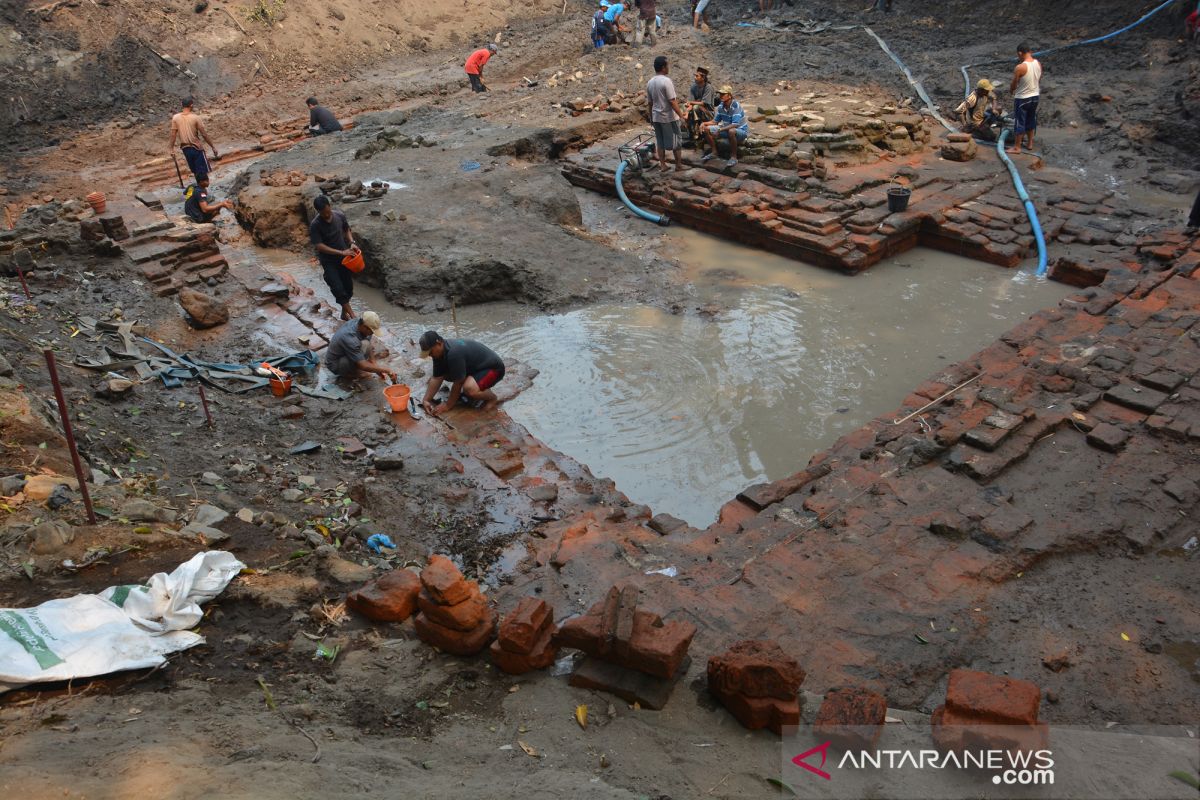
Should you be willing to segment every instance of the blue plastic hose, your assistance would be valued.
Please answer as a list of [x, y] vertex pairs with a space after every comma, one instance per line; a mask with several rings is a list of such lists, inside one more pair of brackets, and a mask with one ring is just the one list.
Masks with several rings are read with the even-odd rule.
[[628, 164], [628, 161], [622, 161], [617, 167], [615, 175], [615, 184], [618, 196], [625, 206], [636, 215], [642, 218], [660, 225], [665, 226], [669, 225], [669, 218], [665, 215], [660, 215], [645, 211], [630, 201], [623, 187], [623, 173]]
[[[1161, 11], [1174, 4], [1178, 0], [1168, 0], [1150, 11], [1134, 22], [1118, 30], [1102, 36], [1052, 48], [1034, 53], [1034, 57], [1039, 57], [1080, 46], [1102, 42], [1111, 39], [1144, 23]], [[1009, 62], [1012, 59], [998, 59], [991, 61], [981, 62], [961, 66], [960, 70], [964, 78], [965, 86], [964, 95], [969, 95], [971, 91], [971, 85], [968, 68]]]
[[1019, 198], [1023, 203], [1033, 232], [1038, 250], [1038, 266], [1036, 276], [1044, 277], [1048, 267], [1047, 250], [1044, 236], [1036, 210], [1031, 200], [1015, 165], [1004, 150], [1004, 144], [1009, 132], [1007, 128], [1000, 133], [996, 147], [998, 155], [1010, 172]]

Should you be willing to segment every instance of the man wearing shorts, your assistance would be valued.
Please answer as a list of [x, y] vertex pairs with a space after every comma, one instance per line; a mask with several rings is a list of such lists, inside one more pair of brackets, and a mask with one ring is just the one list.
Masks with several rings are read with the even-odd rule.
[[182, 110], [173, 116], [171, 122], [169, 147], [172, 151], [178, 141], [187, 163], [197, 182], [209, 174], [210, 168], [202, 142], [206, 142], [212, 150], [213, 161], [219, 160], [219, 155], [215, 145], [208, 136], [202, 118], [193, 112], [194, 99], [189, 96], [182, 99]]
[[718, 137], [723, 136], [727, 137], [730, 148], [729, 166], [735, 166], [737, 162], [737, 146], [747, 138], [749, 128], [745, 112], [737, 101], [733, 99], [732, 86], [724, 85], [717, 91], [720, 102], [716, 107], [713, 121], [707, 124], [704, 129], [708, 142], [712, 152], [705, 154], [701, 160], [706, 162], [718, 154]]
[[1032, 151], [1034, 147], [1034, 136], [1037, 126], [1037, 111], [1040, 93], [1040, 82], [1042, 75], [1042, 65], [1033, 56], [1031, 47], [1027, 44], [1021, 44], [1018, 48], [1019, 63], [1014, 71], [1010, 89], [1014, 102], [1014, 127], [1015, 147], [1008, 152], [1020, 155], [1023, 139], [1027, 150]]
[[673, 150], [676, 171], [682, 171], [681, 152], [681, 122], [685, 116], [679, 104], [673, 82], [668, 76], [669, 68], [667, 56], [657, 56], [654, 61], [655, 75], [648, 81], [646, 89], [651, 119], [655, 132], [657, 153], [662, 171], [667, 171], [666, 153], [668, 149]]
[[702, 28], [708, 30], [709, 24], [707, 10], [710, 0], [698, 0], [695, 4], [693, 10], [693, 26], [698, 29]]
[[[435, 331], [429, 330], [422, 334], [419, 341], [422, 357], [433, 358], [432, 373], [421, 405], [428, 413], [441, 414], [453, 408], [461, 399], [476, 408], [485, 408], [498, 400], [491, 388], [504, 377], [505, 367], [501, 358], [485, 345], [473, 340], [446, 340]], [[436, 408], [432, 401], [444, 382], [451, 382], [450, 392], [445, 402]]]

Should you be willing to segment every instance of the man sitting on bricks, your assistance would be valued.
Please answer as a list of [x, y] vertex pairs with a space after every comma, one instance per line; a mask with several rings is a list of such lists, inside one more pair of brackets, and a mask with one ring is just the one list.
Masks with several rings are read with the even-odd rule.
[[193, 221], [199, 223], [210, 223], [217, 217], [221, 209], [236, 210], [234, 205], [229, 199], [211, 203], [208, 192], [208, 188], [210, 181], [209, 175], [205, 174], [201, 177], [197, 177], [195, 182], [185, 192], [184, 213]]
[[988, 79], [980, 79], [975, 89], [956, 109], [962, 132], [971, 134], [975, 138], [994, 143], [998, 137], [996, 127], [1001, 123], [999, 106], [993, 84]]
[[335, 333], [328, 345], [325, 356], [325, 366], [340, 378], [355, 379], [364, 377], [368, 374], [376, 374], [382, 379], [388, 376], [394, 383], [397, 379], [396, 372], [370, 359], [373, 348], [370, 338], [381, 330], [381, 320], [376, 312], [366, 311], [361, 317], [344, 322]]
[[[477, 341], [463, 339], [447, 341], [435, 331], [429, 330], [421, 335], [419, 342], [422, 357], [433, 358], [432, 373], [421, 405], [428, 413], [441, 414], [454, 407], [460, 401], [475, 408], [484, 408], [495, 404], [497, 398], [491, 388], [505, 376], [505, 366], [501, 358], [493, 351]], [[433, 400], [445, 381], [451, 383], [450, 391], [444, 403], [435, 407]]]
[[717, 102], [715, 90], [709, 81], [709, 71], [703, 67], [697, 67], [692, 85], [689, 94], [690, 99], [685, 101], [684, 105], [687, 113], [686, 124], [689, 136], [694, 145], [698, 140], [701, 126], [713, 119], [715, 106]]
[[718, 92], [720, 102], [716, 109], [713, 121], [703, 127], [711, 152], [704, 155], [701, 161], [707, 161], [718, 154], [718, 137], [726, 135], [730, 148], [730, 157], [727, 163], [731, 166], [737, 165], [737, 145], [747, 139], [749, 128], [745, 112], [737, 101], [733, 99], [732, 87], [728, 84], [721, 87]]

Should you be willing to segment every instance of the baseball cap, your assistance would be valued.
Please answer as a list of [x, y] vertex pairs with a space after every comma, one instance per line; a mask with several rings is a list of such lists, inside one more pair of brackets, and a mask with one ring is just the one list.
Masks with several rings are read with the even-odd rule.
[[728, 84], [721, 86], [718, 92], [719, 95], [723, 95], [728, 94], [732, 96], [733, 92], [732, 86]]
[[422, 357], [428, 357], [432, 347], [443, 339], [436, 331], [429, 330], [422, 334], [419, 340], [419, 345]]
[[977, 88], [989, 92], [993, 90], [993, 85], [991, 81], [985, 78], [979, 80], [977, 84]]
[[379, 315], [373, 311], [367, 311], [362, 314], [361, 321], [374, 333], [380, 332], [381, 327], [381, 321]]

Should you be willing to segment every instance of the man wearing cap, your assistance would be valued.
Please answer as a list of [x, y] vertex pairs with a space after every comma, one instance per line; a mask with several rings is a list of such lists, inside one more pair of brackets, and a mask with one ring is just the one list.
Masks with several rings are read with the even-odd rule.
[[980, 79], [975, 90], [956, 108], [962, 131], [971, 134], [976, 138], [990, 142], [995, 142], [998, 136], [992, 125], [999, 120], [999, 110], [993, 84], [988, 79]]
[[610, 43], [610, 30], [604, 16], [611, 4], [606, 0], [600, 0], [598, 9], [594, 12], [592, 20], [592, 39], [593, 43], [596, 48], [601, 48], [606, 44]]
[[739, 103], [733, 99], [732, 87], [727, 84], [718, 89], [719, 103], [715, 110], [714, 119], [704, 129], [711, 151], [702, 157], [702, 161], [708, 161], [718, 153], [718, 137], [723, 135], [727, 137], [730, 147], [729, 166], [735, 166], [737, 162], [737, 145], [747, 138], [749, 128], [745, 113]]
[[314, 201], [316, 213], [309, 226], [310, 241], [315, 247], [318, 260], [323, 269], [323, 277], [333, 294], [335, 302], [341, 307], [341, 319], [348, 320], [355, 318], [350, 303], [353, 293], [353, 273], [344, 265], [343, 260], [356, 254], [358, 248], [354, 241], [352, 232], [344, 213], [333, 210], [329, 198], [320, 194]]
[[[454, 407], [461, 399], [476, 408], [484, 408], [496, 402], [497, 398], [491, 388], [505, 376], [504, 362], [494, 351], [477, 341], [461, 339], [447, 341], [435, 331], [430, 330], [421, 335], [419, 342], [422, 357], [433, 358], [432, 374], [421, 406], [429, 413], [441, 414]], [[444, 404], [435, 407], [432, 401], [444, 382], [451, 382], [451, 390]]]
[[202, 118], [193, 111], [194, 99], [190, 96], [182, 98], [182, 109], [171, 118], [169, 147], [172, 151], [177, 141], [189, 167], [197, 181], [210, 173], [210, 166], [204, 151], [203, 143], [207, 143], [212, 150], [213, 161], [220, 160], [216, 147], [207, 134]]
[[464, 67], [472, 89], [476, 93], [489, 91], [482, 81], [483, 68], [497, 49], [496, 44], [490, 43], [470, 54]]
[[666, 154], [668, 150], [673, 151], [676, 171], [682, 171], [681, 152], [681, 122], [685, 116], [679, 104], [673, 82], [668, 75], [669, 66], [667, 57], [659, 55], [654, 59], [655, 76], [648, 81], [646, 88], [650, 117], [655, 133], [657, 154], [663, 171], [667, 171]]
[[338, 377], [351, 379], [363, 377], [367, 374], [376, 374], [382, 379], [386, 376], [394, 382], [398, 379], [396, 372], [370, 359], [372, 348], [371, 336], [381, 330], [381, 320], [375, 311], [367, 311], [360, 318], [349, 320], [339, 327], [330, 341], [325, 354], [325, 366]]
[[603, 18], [607, 25], [615, 43], [616, 42], [626, 43], [623, 33], [626, 29], [621, 27], [621, 17], [625, 9], [625, 5], [621, 2], [610, 3], [604, 14]]

